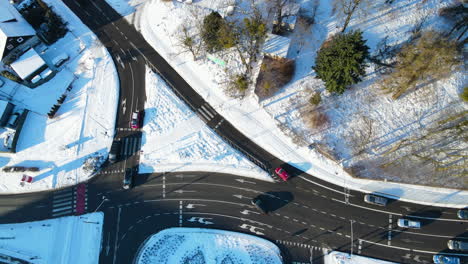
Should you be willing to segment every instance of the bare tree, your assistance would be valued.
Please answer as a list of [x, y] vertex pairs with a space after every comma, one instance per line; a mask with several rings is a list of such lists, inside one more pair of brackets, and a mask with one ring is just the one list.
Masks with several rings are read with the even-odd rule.
[[336, 4], [338, 9], [342, 12], [345, 17], [345, 21], [342, 29], [341, 32], [345, 31], [350, 21], [352, 16], [355, 12], [356, 11], [358, 6], [364, 2], [366, 0], [335, 0], [335, 4]]
[[192, 32], [190, 27], [185, 24], [182, 24], [179, 29], [178, 32], [177, 41], [178, 45], [182, 50], [182, 52], [189, 52], [192, 54], [194, 61], [196, 61], [198, 56], [201, 49], [201, 42], [199, 38], [198, 39], [199, 34], [194, 34], [196, 33]]

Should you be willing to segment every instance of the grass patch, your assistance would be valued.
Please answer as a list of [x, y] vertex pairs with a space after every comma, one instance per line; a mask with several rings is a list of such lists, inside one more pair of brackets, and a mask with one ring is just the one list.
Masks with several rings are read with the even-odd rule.
[[258, 76], [255, 91], [260, 100], [267, 98], [271, 96], [279, 90], [286, 84], [291, 80], [294, 73], [295, 67], [294, 61], [289, 59], [283, 58], [274, 58], [267, 56], [265, 56]]

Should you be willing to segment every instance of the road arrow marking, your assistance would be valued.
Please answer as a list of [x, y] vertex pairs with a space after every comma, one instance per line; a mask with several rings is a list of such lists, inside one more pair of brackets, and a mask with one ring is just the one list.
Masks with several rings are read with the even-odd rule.
[[245, 198], [248, 199], [253, 199], [242, 195], [233, 195], [233, 196], [238, 198], [241, 199]]
[[206, 225], [213, 224], [213, 222], [207, 221], [204, 220], [207, 219], [213, 219], [211, 218], [196, 217], [192, 217], [186, 221], [191, 222], [196, 222]]
[[242, 226], [238, 226], [243, 229], [248, 229], [249, 231], [258, 235], [264, 235], [264, 233], [257, 231], [257, 229], [261, 230], [265, 230], [261, 228], [259, 228], [251, 225], [245, 224], [240, 225]]
[[256, 184], [255, 182], [247, 181], [243, 179], [234, 179], [237, 181], [241, 183], [245, 183]]
[[194, 206], [205, 206], [207, 205], [199, 204], [189, 204], [185, 207], [188, 209], [192, 209], [196, 207]]
[[411, 242], [416, 243], [422, 244], [425, 242], [420, 242], [406, 238], [400, 240], [404, 241], [402, 242], [411, 243]]
[[175, 175], [175, 177], [179, 178], [190, 177], [194, 177], [197, 175]]
[[126, 108], [126, 97], [122, 102], [123, 115], [124, 114], [125, 116]]
[[239, 213], [246, 215], [250, 214], [248, 213], [261, 214], [259, 213], [254, 211], [246, 210], [246, 209], [242, 211]]

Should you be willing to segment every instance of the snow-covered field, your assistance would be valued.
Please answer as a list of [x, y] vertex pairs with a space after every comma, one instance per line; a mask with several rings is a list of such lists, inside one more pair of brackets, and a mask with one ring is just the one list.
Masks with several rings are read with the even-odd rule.
[[158, 75], [147, 69], [146, 86], [146, 92], [147, 100], [145, 104], [144, 136], [142, 142], [142, 152], [139, 173], [178, 171], [207, 171], [236, 174], [268, 181], [272, 181], [271, 177], [265, 172], [249, 161], [239, 153], [228, 145], [221, 139], [169, 89], [167, 85]]
[[264, 239], [249, 235], [235, 232], [211, 229], [191, 228], [171, 228], [162, 231], [150, 237], [141, 248], [136, 259], [136, 263], [141, 264], [184, 263], [204, 264], [213, 263], [254, 264], [278, 264], [282, 263], [282, 259], [280, 251], [278, 247], [272, 243]]
[[[89, 170], [85, 169], [83, 165], [86, 160], [92, 157], [100, 157], [104, 160], [112, 141], [116, 116], [118, 93], [118, 79], [112, 59], [93, 33], [59, 0], [45, 0], [68, 24], [69, 32], [60, 40], [45, 50], [45, 45], [38, 48], [44, 50], [43, 58], [49, 63], [59, 54], [66, 53], [70, 58], [59, 70], [58, 74], [54, 78], [38, 87], [31, 89], [7, 80], [2, 90], [0, 97], [9, 98], [17, 106], [31, 110], [24, 124], [17, 146], [17, 154], [0, 154], [0, 166], [13, 166], [38, 167], [41, 171], [25, 173], [35, 178], [32, 183], [21, 186], [19, 181], [24, 173], [0, 172], [0, 193], [11, 193], [43, 190], [76, 184], [89, 178], [93, 173]], [[72, 88], [66, 99], [53, 119], [48, 119], [47, 114], [52, 106], [71, 84]]]
[[349, 254], [336, 251], [332, 251], [324, 257], [324, 260], [325, 264], [395, 264], [394, 262], [390, 262], [377, 259], [369, 258], [355, 255], [351, 256]]
[[6, 224], [0, 225], [0, 263], [18, 263], [6, 261], [8, 256], [37, 264], [63, 263], [72, 264], [95, 264], [99, 262], [99, 257], [102, 235], [103, 220], [104, 216], [102, 212], [77, 216], [64, 217], [48, 220], [15, 224]]
[[[348, 156], [351, 150], [348, 144], [352, 140], [348, 133], [361, 124], [364, 117], [374, 120], [376, 141], [394, 142], [398, 135], [409, 135], [416, 130], [413, 125], [424, 125], [427, 120], [415, 121], [427, 114], [436, 113], [448, 105], [460, 108], [466, 106], [459, 104], [457, 95], [465, 82], [465, 77], [459, 72], [454, 73], [450, 78], [409, 94], [394, 102], [387, 96], [380, 94], [372, 84], [378, 79], [373, 67], [368, 68], [368, 74], [363, 82], [339, 97], [322, 93], [323, 107], [330, 121], [329, 129], [308, 133], [298, 113], [313, 91], [323, 91], [324, 87], [321, 81], [313, 78], [315, 74], [311, 70], [317, 50], [326, 38], [340, 29], [335, 26], [342, 24], [332, 12], [331, 2], [307, 0], [299, 2], [304, 10], [310, 11], [317, 2], [316, 23], [310, 26], [303, 22], [298, 22], [296, 31], [290, 36], [293, 40], [288, 56], [296, 60], [296, 72], [292, 81], [273, 97], [259, 102], [255, 95], [249, 93], [244, 99], [233, 99], [225, 95], [225, 71], [236, 70], [240, 62], [231, 54], [214, 54], [227, 62], [226, 68], [203, 57], [194, 62], [191, 53], [182, 53], [177, 44], [181, 24], [192, 25], [195, 18], [214, 9], [223, 13], [227, 3], [220, 1], [200, 1], [190, 5], [172, 1], [149, 0], [143, 1], [107, 0], [111, 5], [118, 6], [117, 10], [125, 10], [126, 18], [140, 30], [146, 39], [189, 83], [199, 93], [219, 112], [242, 132], [262, 147], [291, 164], [311, 174], [339, 185], [346, 184], [348, 188], [378, 193], [392, 197], [424, 203], [459, 207], [466, 204], [468, 192], [456, 190], [352, 178], [343, 169], [343, 165], [351, 166], [361, 158]], [[437, 9], [451, 1], [423, 1], [397, 0], [389, 7], [385, 7], [382, 1], [370, 5], [369, 14], [356, 14], [350, 24], [350, 29], [362, 28], [372, 52], [384, 34], [391, 34], [389, 41], [403, 41], [409, 30], [423, 17], [427, 17], [426, 25], [438, 26], [443, 24], [435, 18]], [[313, 143], [328, 145], [340, 160], [339, 164], [330, 160], [314, 149], [308, 147]], [[421, 173], [413, 182], [436, 184], [437, 182], [425, 173]], [[376, 173], [368, 177], [400, 181], [403, 177]], [[432, 90], [439, 87], [426, 103], [417, 98], [427, 98], [421, 94]], [[447, 178], [459, 187], [466, 178], [462, 177]], [[437, 104], [432, 104], [431, 98], [439, 99]], [[439, 182], [443, 187], [449, 184]]]

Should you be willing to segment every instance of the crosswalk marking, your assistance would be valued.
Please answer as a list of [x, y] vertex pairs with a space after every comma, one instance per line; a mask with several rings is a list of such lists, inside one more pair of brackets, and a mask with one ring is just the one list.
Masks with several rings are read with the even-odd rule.
[[54, 192], [53, 196], [52, 205], [52, 217], [57, 217], [65, 215], [70, 214], [73, 212], [73, 204], [74, 200], [73, 189], [66, 189], [62, 190], [59, 190], [55, 192]]
[[201, 108], [212, 118], [214, 118], [215, 115], [210, 112], [206, 107], [205, 109], [205, 105], [202, 105]]

